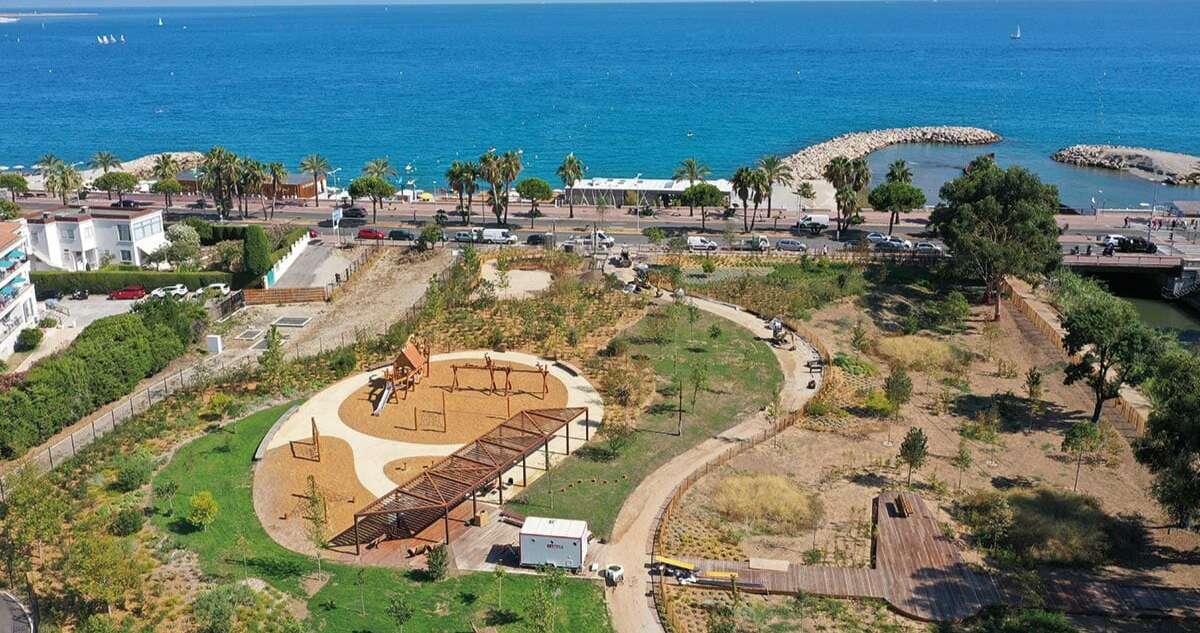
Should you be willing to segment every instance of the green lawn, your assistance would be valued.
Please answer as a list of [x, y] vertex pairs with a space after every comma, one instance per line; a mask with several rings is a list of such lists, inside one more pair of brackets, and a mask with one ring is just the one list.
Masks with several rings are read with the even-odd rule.
[[[259, 524], [251, 503], [251, 459], [259, 441], [288, 406], [284, 405], [259, 412], [181, 447], [154, 482], [175, 481], [179, 487], [173, 515], [163, 502], [152, 521], [175, 537], [180, 546], [198, 553], [204, 572], [233, 580], [243, 577], [242, 556], [248, 559], [249, 575], [262, 578], [283, 591], [301, 595], [300, 578], [316, 569], [313, 559], [288, 551], [272, 541]], [[468, 574], [437, 583], [417, 582], [388, 569], [365, 568], [362, 588], [367, 616], [361, 616], [356, 566], [326, 564], [323, 569], [333, 577], [309, 602], [310, 618], [320, 631], [390, 632], [395, 629], [385, 612], [389, 592], [400, 592], [417, 609], [414, 618], [404, 629], [409, 633], [470, 629], [472, 622], [481, 626], [494, 602], [494, 581], [489, 574]], [[611, 631], [600, 586], [581, 580], [568, 580], [559, 599], [564, 614], [559, 629], [586, 633]], [[516, 621], [500, 625], [501, 630], [520, 630], [527, 625], [523, 619], [537, 578], [512, 574], [503, 582], [504, 606], [515, 611]], [[188, 497], [202, 490], [211, 491], [221, 507], [216, 520], [206, 531], [194, 531], [180, 519], [185, 516]], [[243, 553], [235, 546], [239, 533], [245, 545]]]
[[[657, 374], [660, 392], [638, 419], [639, 432], [615, 458], [600, 451], [582, 451], [569, 457], [510, 504], [515, 511], [532, 515], [584, 519], [597, 536], [607, 536], [626, 497], [645, 477], [666, 462], [713, 435], [737, 424], [744, 415], [768, 405], [782, 384], [783, 376], [771, 349], [739, 325], [703, 312], [693, 324], [686, 318], [677, 318], [675, 339], [655, 342], [653, 336], [664, 329], [665, 320], [652, 312], [624, 336], [630, 341], [629, 354], [646, 356]], [[685, 377], [683, 434], [677, 437], [677, 397], [673, 393], [665, 397], [661, 392], [676, 370]], [[708, 363], [710, 390], [700, 392], [692, 408], [689, 380], [693, 365]], [[721, 329], [720, 337], [713, 339], [709, 331], [714, 324]], [[560, 490], [569, 483], [574, 485], [564, 491]]]

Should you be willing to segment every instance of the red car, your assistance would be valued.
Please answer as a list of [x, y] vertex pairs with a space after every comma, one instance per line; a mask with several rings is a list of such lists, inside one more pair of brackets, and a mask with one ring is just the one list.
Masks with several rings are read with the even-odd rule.
[[146, 296], [146, 292], [143, 286], [127, 286], [127, 287], [112, 291], [107, 297], [111, 300], [133, 300], [140, 299]]
[[357, 236], [358, 239], [371, 240], [380, 240], [387, 239], [387, 234], [380, 230], [371, 228], [363, 228], [358, 231]]

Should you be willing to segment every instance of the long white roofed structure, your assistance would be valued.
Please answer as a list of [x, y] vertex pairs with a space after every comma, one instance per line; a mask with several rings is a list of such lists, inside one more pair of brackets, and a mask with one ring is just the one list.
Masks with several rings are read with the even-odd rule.
[[[590, 178], [577, 181], [571, 191], [576, 203], [593, 205], [602, 200], [607, 204], [613, 206], [627, 205], [634, 206], [648, 205], [657, 206], [662, 203], [662, 197], [677, 198], [691, 185], [688, 181], [675, 181], [668, 179], [653, 179], [639, 177], [624, 178]], [[725, 179], [703, 181], [717, 187], [724, 195], [732, 194], [732, 184]]]

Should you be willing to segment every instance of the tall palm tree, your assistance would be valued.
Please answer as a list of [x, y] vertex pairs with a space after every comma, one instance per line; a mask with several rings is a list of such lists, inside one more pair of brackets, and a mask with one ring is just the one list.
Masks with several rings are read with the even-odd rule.
[[572, 152], [565, 157], [556, 172], [566, 188], [569, 207], [569, 217], [574, 218], [573, 207], [573, 190], [575, 183], [582, 179], [586, 168], [583, 162]]
[[516, 181], [523, 168], [522, 161], [522, 151], [509, 151], [500, 156], [500, 169], [504, 184], [503, 197], [502, 201], [504, 212], [503, 224], [507, 224], [509, 199], [509, 191], [512, 183]]
[[278, 198], [278, 194], [287, 177], [287, 171], [285, 166], [280, 162], [272, 162], [266, 165], [266, 170], [271, 184], [272, 192], [272, 202], [269, 219], [273, 219], [276, 208]]
[[733, 191], [742, 202], [744, 231], [749, 231], [748, 211], [751, 192], [754, 187], [754, 175], [755, 171], [752, 168], [743, 166], [736, 169], [730, 180]]
[[794, 194], [799, 198], [798, 211], [798, 221], [804, 216], [804, 201], [814, 199], [816, 195], [815, 190], [811, 182], [801, 180], [794, 191]]
[[[697, 181], [702, 182], [711, 174], [710, 168], [706, 165], [700, 162], [694, 157], [683, 159], [676, 169], [673, 175], [673, 182], [688, 181], [689, 187], [695, 185]], [[694, 216], [694, 206], [689, 204], [689, 216]]]
[[267, 178], [265, 165], [259, 161], [248, 157], [243, 157], [238, 160], [237, 168], [238, 172], [238, 184], [239, 198], [242, 205], [242, 212], [243, 218], [248, 217], [248, 198], [255, 193], [261, 194], [263, 186]]
[[299, 166], [301, 171], [312, 175], [314, 187], [314, 202], [319, 205], [319, 180], [327, 175], [331, 167], [329, 161], [324, 157], [318, 154], [314, 153], [306, 156], [300, 161]]
[[778, 184], [787, 186], [793, 183], [793, 172], [791, 166], [777, 155], [768, 155], [761, 158], [758, 163], [758, 169], [765, 175], [767, 186], [767, 201], [768, 205], [767, 214], [768, 219], [772, 217], [773, 201], [773, 185]]
[[858, 158], [850, 161], [851, 184], [857, 192], [865, 192], [869, 186], [870, 182], [870, 172], [869, 165], [865, 158]]
[[475, 194], [479, 189], [478, 181], [480, 178], [480, 165], [472, 161], [465, 161], [462, 168], [463, 174], [463, 186], [466, 196], [466, 219], [469, 226], [473, 211], [473, 198]]
[[912, 180], [912, 172], [906, 161], [902, 160], [896, 160], [890, 163], [886, 178], [887, 182], [902, 182], [911, 184]]
[[840, 240], [840, 231], [843, 230], [843, 219], [847, 220], [858, 212], [859, 207], [858, 200], [858, 193], [851, 185], [845, 185], [837, 190], [835, 197], [835, 201], [838, 212], [838, 231], [835, 239]]
[[236, 167], [237, 155], [220, 146], [214, 146], [204, 156], [197, 171], [198, 175], [198, 189], [212, 195], [220, 217], [224, 218], [229, 210], [232, 200], [232, 193], [235, 187], [236, 177]]
[[83, 185], [83, 180], [81, 175], [75, 167], [60, 160], [43, 169], [45, 176], [44, 186], [46, 190], [60, 196], [64, 206], [68, 204], [68, 195], [79, 191]]
[[172, 154], [164, 153], [155, 157], [151, 172], [155, 179], [162, 180], [176, 178], [181, 170], [179, 162]]
[[756, 225], [759, 206], [764, 199], [768, 199], [770, 195], [771, 189], [766, 172], [761, 169], [754, 169], [751, 174], [751, 191], [754, 207], [749, 226], [749, 231], [753, 231]]
[[363, 167], [362, 172], [365, 175], [384, 179], [395, 178], [398, 174], [397, 169], [391, 165], [388, 159], [386, 157], [369, 160]]
[[113, 153], [105, 151], [99, 151], [90, 159], [90, 166], [94, 169], [101, 169], [103, 173], [107, 173], [112, 169], [121, 167], [121, 160]]
[[54, 166], [64, 161], [51, 152], [43, 155], [35, 162], [35, 167], [44, 172], [48, 171]]
[[[454, 160], [447, 170], [445, 175], [450, 188], [459, 195], [459, 208], [468, 226], [471, 220], [470, 198], [477, 189], [477, 165], [468, 161]], [[465, 197], [468, 202], [463, 202]]]
[[503, 175], [501, 167], [501, 159], [494, 150], [490, 150], [479, 157], [479, 176], [490, 185], [490, 201], [493, 213], [498, 223], [501, 221], [502, 215], [500, 190], [503, 182]]

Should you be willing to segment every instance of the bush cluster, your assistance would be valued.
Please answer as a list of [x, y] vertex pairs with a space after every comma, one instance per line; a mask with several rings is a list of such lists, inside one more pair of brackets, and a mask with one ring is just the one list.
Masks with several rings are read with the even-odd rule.
[[85, 290], [92, 294], [106, 294], [112, 291], [129, 286], [141, 286], [149, 290], [164, 286], [182, 283], [192, 290], [214, 283], [231, 283], [234, 278], [227, 272], [174, 272], [110, 270], [80, 272], [50, 271], [32, 271], [30, 275], [39, 299], [58, 293], [65, 294], [78, 290]]
[[195, 229], [203, 245], [213, 245], [222, 241], [231, 240], [242, 241], [245, 236], [247, 225], [213, 224], [198, 218], [186, 218], [183, 223]]
[[27, 373], [24, 382], [0, 393], [0, 458], [11, 459], [101, 406], [125, 396], [140, 380], [157, 372], [182, 353], [203, 327], [205, 312], [197, 303], [163, 299], [148, 301], [138, 305], [132, 313], [103, 318], [89, 325], [65, 351], [37, 362]]
[[20, 352], [32, 351], [39, 345], [42, 340], [44, 335], [43, 331], [35, 327], [32, 327], [21, 330], [15, 344], [15, 351]]

